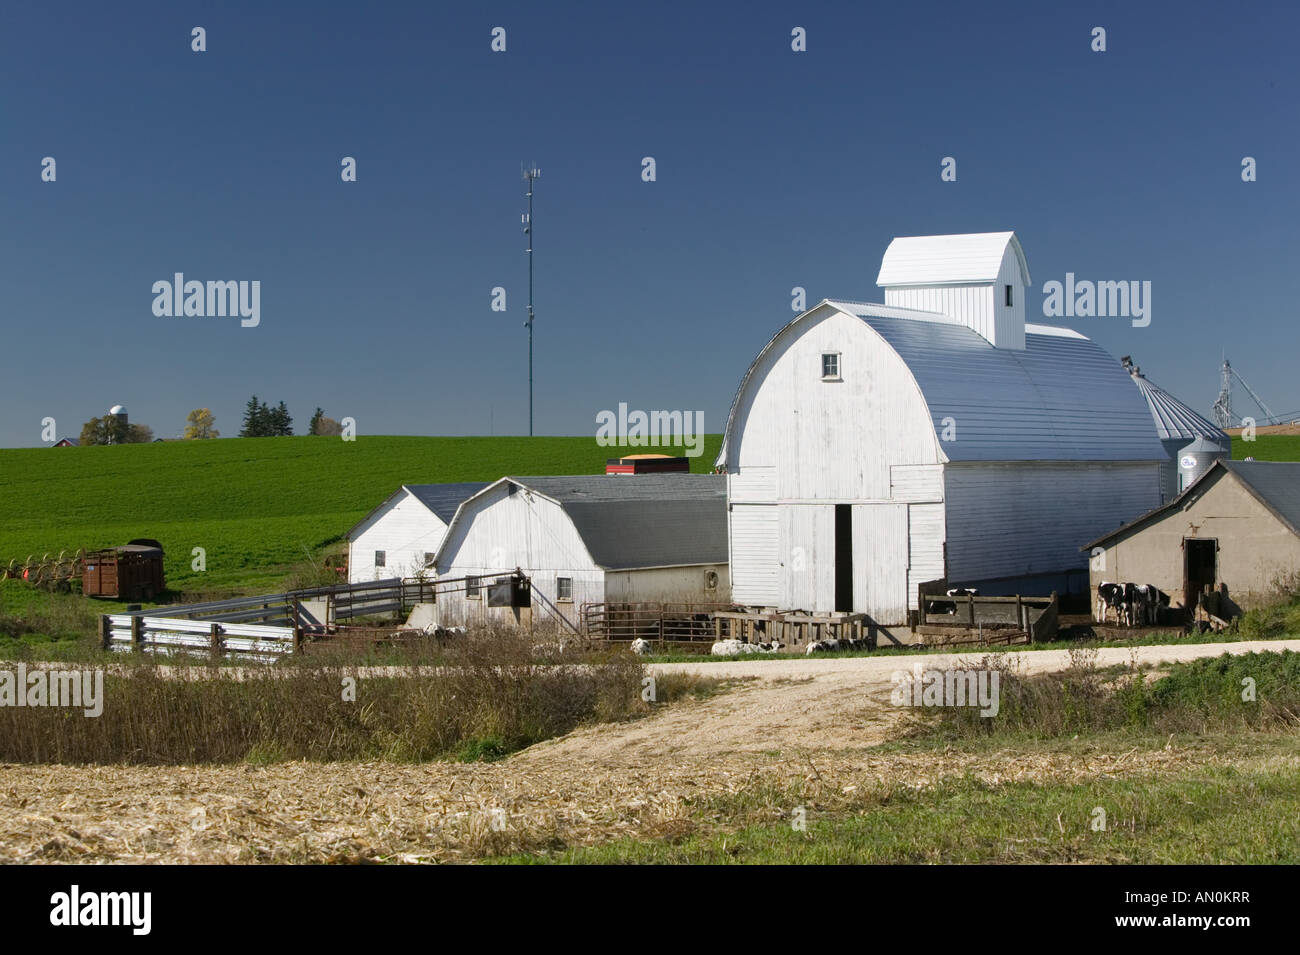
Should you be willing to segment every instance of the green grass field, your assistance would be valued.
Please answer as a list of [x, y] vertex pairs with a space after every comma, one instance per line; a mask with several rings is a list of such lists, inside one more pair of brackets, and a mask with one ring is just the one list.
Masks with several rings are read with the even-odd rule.
[[[107, 447], [0, 449], [0, 563], [122, 543], [137, 537], [158, 539], [165, 547], [167, 585], [177, 591], [216, 592], [273, 590], [280, 586], [290, 567], [343, 538], [349, 528], [402, 484], [494, 480], [506, 474], [525, 475], [603, 473], [605, 460], [617, 450], [598, 446], [593, 437], [361, 437], [353, 442], [317, 437], [226, 439]], [[708, 473], [720, 447], [721, 435], [709, 435], [691, 469]], [[206, 573], [191, 569], [195, 546], [206, 549]], [[669, 448], [631, 449], [672, 453]]]
[[1236, 437], [1232, 438], [1232, 459], [1239, 461], [1251, 456], [1260, 461], [1300, 461], [1300, 435], [1265, 435], [1259, 437], [1254, 441], [1248, 442]]

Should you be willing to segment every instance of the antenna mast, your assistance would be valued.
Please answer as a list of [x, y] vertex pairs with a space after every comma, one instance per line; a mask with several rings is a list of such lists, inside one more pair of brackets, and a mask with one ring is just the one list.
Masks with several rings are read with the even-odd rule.
[[533, 164], [525, 169], [521, 169], [522, 178], [527, 184], [528, 212], [521, 217], [527, 239], [527, 249], [529, 276], [528, 316], [526, 323], [529, 335], [529, 437], [534, 435], [533, 368], [533, 330], [534, 316], [533, 293], [533, 252], [532, 229], [532, 210], [534, 181], [540, 177], [541, 171]]

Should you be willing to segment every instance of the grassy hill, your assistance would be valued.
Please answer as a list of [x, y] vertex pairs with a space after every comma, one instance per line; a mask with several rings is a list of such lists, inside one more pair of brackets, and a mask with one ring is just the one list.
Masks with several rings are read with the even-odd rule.
[[[0, 449], [0, 562], [123, 543], [135, 537], [155, 538], [165, 546], [167, 583], [174, 590], [207, 592], [277, 588], [292, 565], [340, 540], [346, 531], [401, 484], [494, 480], [504, 475], [603, 473], [605, 460], [618, 452], [597, 445], [593, 437], [361, 437], [353, 442], [317, 437], [229, 439], [104, 447]], [[692, 460], [692, 470], [707, 473], [716, 457], [722, 436], [706, 436], [703, 454]], [[191, 570], [193, 547], [206, 548], [207, 572]], [[671, 451], [664, 447], [628, 451]]]
[[1243, 460], [1249, 456], [1261, 461], [1300, 461], [1300, 435], [1267, 435], [1261, 434], [1253, 441], [1247, 442], [1236, 436], [1232, 437], [1232, 460]]

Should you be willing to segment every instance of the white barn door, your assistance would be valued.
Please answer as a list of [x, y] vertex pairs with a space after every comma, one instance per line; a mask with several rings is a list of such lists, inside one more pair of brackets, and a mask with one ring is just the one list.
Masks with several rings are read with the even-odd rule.
[[908, 505], [903, 504], [853, 505], [852, 519], [854, 591], [854, 611], [868, 613], [880, 625], [901, 625], [907, 622], [908, 595], [909, 541]]
[[748, 504], [734, 503], [731, 508], [730, 521], [731, 539], [730, 543], [732, 598], [736, 603], [765, 606], [778, 606], [779, 600], [778, 507], [774, 504]]

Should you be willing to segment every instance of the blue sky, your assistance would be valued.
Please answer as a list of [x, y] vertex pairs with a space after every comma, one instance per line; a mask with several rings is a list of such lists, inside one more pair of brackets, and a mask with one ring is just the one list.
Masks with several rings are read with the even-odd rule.
[[[248, 395], [287, 403], [300, 433], [317, 404], [367, 434], [527, 433], [526, 268], [520, 160], [536, 160], [536, 429], [539, 434], [593, 434], [598, 411], [618, 408], [703, 410], [707, 431], [719, 431], [741, 374], [772, 333], [791, 317], [791, 287], [806, 287], [810, 304], [826, 296], [881, 301], [874, 277], [892, 236], [1015, 229], [1025, 249], [1039, 306], [1044, 282], [1065, 277], [1152, 282], [1152, 325], [1135, 329], [1124, 319], [1076, 319], [1069, 323], [1208, 415], [1223, 352], [1277, 413], [1300, 412], [1295, 353], [1298, 256], [1296, 5], [1279, 3], [537, 4], [41, 3], [9, 2], [0, 34], [0, 356], [0, 446], [37, 446], [46, 415], [67, 435], [117, 402], [161, 436], [179, 435], [190, 408], [210, 406], [224, 435], [235, 435]], [[180, 271], [188, 278], [260, 280], [261, 325], [243, 329], [236, 318], [156, 318], [151, 285]], [[357, 158], [358, 182], [340, 181], [341, 157]], [[207, 29], [207, 53], [190, 51], [191, 27]], [[1257, 158], [1258, 182], [1241, 182], [1242, 157]], [[1107, 53], [1090, 51], [1092, 27], [1107, 29]], [[957, 182], [940, 181], [942, 157], [957, 158]], [[808, 52], [791, 52], [790, 31], [806, 28]], [[641, 157], [656, 158], [657, 182], [641, 181]], [[57, 159], [57, 182], [40, 181], [44, 156]], [[490, 310], [495, 286], [507, 288], [507, 312]], [[489, 49], [495, 26], [506, 28], [507, 52]], [[1238, 388], [1238, 412], [1253, 408]]]

